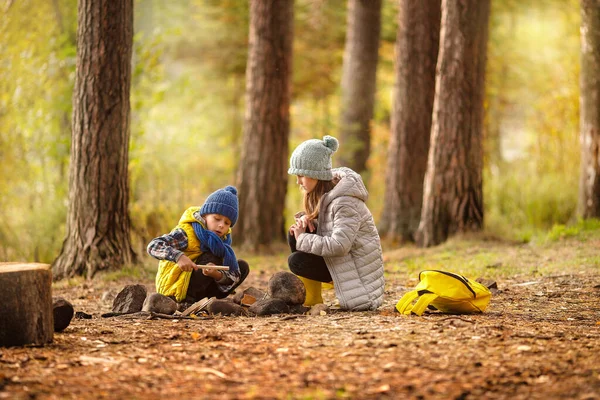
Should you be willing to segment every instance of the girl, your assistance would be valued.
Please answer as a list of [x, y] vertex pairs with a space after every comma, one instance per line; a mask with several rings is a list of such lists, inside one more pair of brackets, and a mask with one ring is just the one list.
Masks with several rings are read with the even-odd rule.
[[291, 226], [288, 239], [292, 252], [288, 260], [290, 270], [300, 278], [305, 285], [307, 294], [305, 305], [310, 306], [322, 302], [321, 283], [333, 281], [336, 296], [343, 310], [375, 310], [382, 304], [384, 289], [384, 271], [380, 239], [372, 215], [365, 203], [368, 197], [368, 193], [359, 174], [348, 168], [331, 169], [331, 157], [340, 145], [335, 137], [325, 136], [322, 140], [312, 139], [304, 142], [297, 147], [292, 154], [288, 174], [297, 175], [297, 181], [304, 193], [303, 199], [304, 211], [295, 215], [295, 224]]

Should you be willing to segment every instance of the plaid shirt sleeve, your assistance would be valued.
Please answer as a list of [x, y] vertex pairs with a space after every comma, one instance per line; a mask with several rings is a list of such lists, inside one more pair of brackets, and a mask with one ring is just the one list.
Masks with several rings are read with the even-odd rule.
[[188, 239], [184, 230], [180, 228], [177, 228], [168, 234], [163, 235], [154, 239], [148, 244], [147, 249], [148, 254], [157, 259], [162, 260], [168, 260], [176, 263], [179, 258], [188, 245]]

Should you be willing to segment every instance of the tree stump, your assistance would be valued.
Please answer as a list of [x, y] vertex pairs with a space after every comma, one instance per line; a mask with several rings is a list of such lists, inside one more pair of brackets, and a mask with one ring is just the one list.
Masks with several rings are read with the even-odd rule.
[[52, 342], [54, 330], [52, 298], [51, 289], [52, 279], [51, 266], [47, 264], [31, 263], [0, 263], [0, 346], [15, 346], [29, 344], [41, 345]]

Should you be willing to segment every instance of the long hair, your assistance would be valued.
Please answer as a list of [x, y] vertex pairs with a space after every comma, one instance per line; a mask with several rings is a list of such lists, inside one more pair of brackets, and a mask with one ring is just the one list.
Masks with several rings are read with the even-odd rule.
[[312, 220], [318, 218], [321, 201], [323, 195], [332, 190], [335, 186], [334, 181], [328, 181], [318, 180], [318, 181], [315, 187], [312, 191], [308, 193], [304, 192], [303, 200], [304, 210], [308, 218]]

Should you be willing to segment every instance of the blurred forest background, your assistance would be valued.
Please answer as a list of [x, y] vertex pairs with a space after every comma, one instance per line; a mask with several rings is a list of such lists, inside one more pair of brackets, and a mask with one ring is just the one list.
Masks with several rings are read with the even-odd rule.
[[[131, 96], [130, 185], [130, 212], [134, 250], [142, 255], [148, 240], [173, 228], [186, 206], [200, 205], [213, 190], [234, 183], [241, 143], [244, 118], [245, 73], [248, 47], [248, 2], [237, 0], [135, 0], [135, 31]], [[485, 230], [490, 234], [526, 242], [557, 224], [566, 224], [576, 216], [580, 162], [579, 129], [580, 12], [577, 0], [492, 0], [486, 76], [484, 186]], [[52, 262], [59, 254], [65, 233], [68, 198], [68, 176], [73, 85], [75, 79], [77, 0], [10, 0], [0, 4], [0, 234], [0, 261], [29, 261]], [[339, 121], [340, 85], [346, 29], [346, 1], [296, 0], [294, 7], [294, 35], [290, 151], [303, 140], [337, 134]], [[383, 205], [386, 158], [390, 129], [391, 95], [394, 82], [394, 46], [397, 30], [397, 1], [384, 0], [369, 170], [363, 177], [371, 195], [368, 204], [378, 222]], [[287, 221], [301, 206], [301, 194], [290, 177], [286, 206]]]

